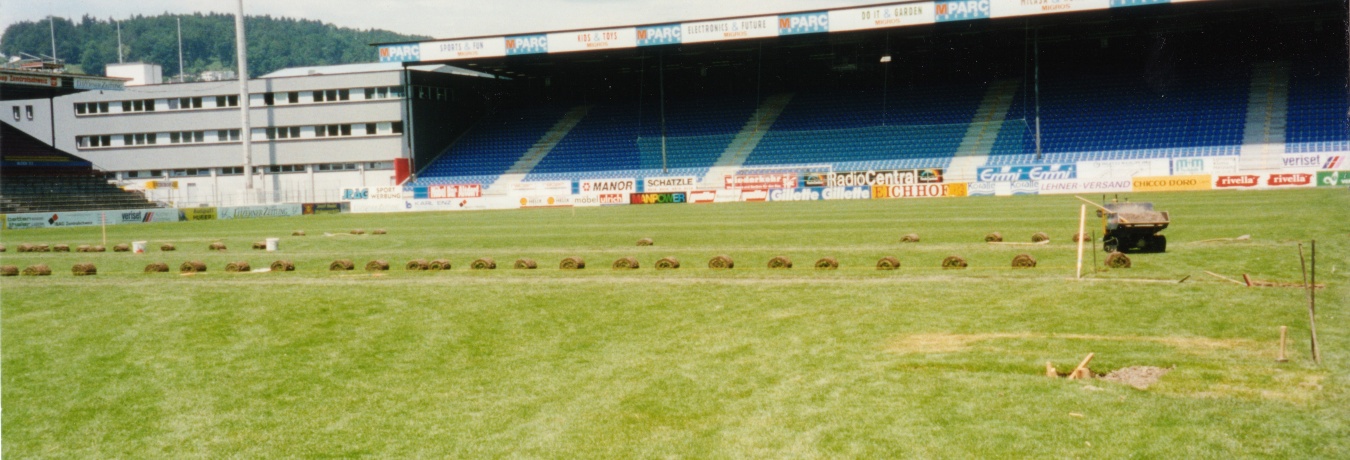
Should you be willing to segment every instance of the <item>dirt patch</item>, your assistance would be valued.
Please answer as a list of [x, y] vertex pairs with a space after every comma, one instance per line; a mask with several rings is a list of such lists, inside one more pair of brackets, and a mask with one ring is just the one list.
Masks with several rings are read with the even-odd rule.
[[1131, 366], [1124, 368], [1115, 370], [1102, 377], [1103, 380], [1111, 381], [1128, 385], [1138, 389], [1143, 390], [1156, 383], [1160, 378], [1172, 369], [1149, 366]]
[[1250, 350], [1259, 349], [1259, 343], [1242, 339], [1220, 339], [1197, 337], [1110, 336], [1106, 335], [1074, 334], [1002, 333], [971, 334], [916, 334], [899, 337], [890, 341], [886, 347], [889, 351], [899, 353], [938, 353], [964, 351], [976, 343], [980, 342], [1004, 339], [1058, 339], [1139, 342], [1157, 343], [1187, 350]]

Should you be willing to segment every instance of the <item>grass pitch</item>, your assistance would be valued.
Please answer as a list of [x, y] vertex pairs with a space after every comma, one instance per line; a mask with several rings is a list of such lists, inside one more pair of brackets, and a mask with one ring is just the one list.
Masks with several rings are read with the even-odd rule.
[[[1090, 272], [1087, 281], [1073, 281], [1078, 203], [1072, 196], [624, 207], [457, 213], [322, 216], [107, 227], [108, 243], [149, 240], [149, 254], [13, 253], [19, 243], [101, 244], [97, 227], [4, 232], [0, 264], [49, 264], [54, 276], [0, 278], [3, 385], [3, 454], [13, 458], [352, 457], [752, 457], [1350, 457], [1350, 414], [1347, 289], [1350, 279], [1350, 198], [1344, 190], [1311, 190], [1132, 195], [1173, 213], [1167, 254], [1135, 255], [1132, 269]], [[1299, 288], [1242, 288], [1203, 273], [1291, 282], [1301, 278], [1296, 242], [1318, 239], [1318, 321], [1324, 366], [1309, 360], [1307, 298]], [[1104, 380], [1072, 381], [1044, 377], [1046, 360], [1066, 371], [1091, 351], [1095, 373], [1139, 365], [1171, 369], [1144, 391]], [[191, 276], [141, 273], [151, 261], [177, 266], [188, 259], [206, 261], [209, 271]], [[234, 260], [265, 268], [278, 258], [295, 262], [295, 272], [232, 274], [223, 265]], [[988, 246], [982, 237], [993, 230], [1016, 242], [1046, 231], [1053, 239], [1045, 246]], [[450, 259], [452, 271], [405, 272], [409, 259]], [[1276, 364], [1279, 325], [1291, 328], [1290, 363]], [[279, 254], [248, 250], [252, 241], [282, 237]], [[1011, 259], [1022, 252], [1035, 256], [1038, 268], [1012, 271]], [[736, 260], [733, 270], [709, 270], [707, 260], [722, 253]], [[98, 275], [74, 278], [68, 269], [77, 262], [95, 262]], [[941, 260], [955, 254], [970, 261], [968, 270], [941, 270]], [[482, 256], [496, 259], [497, 271], [469, 271], [468, 263]], [[779, 254], [793, 259], [795, 269], [767, 270], [766, 261]], [[392, 270], [373, 275], [359, 269], [372, 259], [387, 260]], [[586, 270], [559, 271], [559, 260], [583, 256]], [[879, 272], [874, 266], [883, 255], [900, 259], [900, 270]], [[679, 270], [653, 270], [654, 262], [669, 255], [682, 261]], [[839, 270], [813, 270], [813, 262], [825, 256], [839, 259]], [[525, 256], [539, 261], [538, 270], [512, 270], [511, 262]], [[610, 270], [613, 260], [632, 256], [640, 270]], [[356, 272], [328, 272], [334, 259], [352, 259]], [[355, 228], [389, 230], [389, 235], [350, 235]], [[225, 254], [206, 250], [214, 240], [228, 243]], [[899, 243], [908, 232], [921, 234], [921, 243]], [[1251, 240], [1199, 242], [1244, 235]]]

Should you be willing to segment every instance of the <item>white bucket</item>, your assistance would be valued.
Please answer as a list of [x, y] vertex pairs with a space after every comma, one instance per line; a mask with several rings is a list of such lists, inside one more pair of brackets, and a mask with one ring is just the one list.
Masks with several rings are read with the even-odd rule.
[[147, 241], [133, 241], [132, 246], [133, 252], [137, 254], [142, 254], [146, 252], [147, 245]]
[[278, 250], [279, 238], [266, 238], [265, 242], [266, 246], [266, 251], [273, 252]]

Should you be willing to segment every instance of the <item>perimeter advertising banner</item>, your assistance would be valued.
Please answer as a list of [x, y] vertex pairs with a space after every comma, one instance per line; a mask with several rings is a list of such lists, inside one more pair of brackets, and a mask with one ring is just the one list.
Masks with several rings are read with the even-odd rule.
[[616, 193], [620, 194], [633, 193], [638, 191], [637, 186], [637, 180], [632, 178], [624, 178], [622, 179], [586, 180], [578, 181], [578, 185], [576, 193], [584, 195], [601, 193], [612, 194]]
[[1167, 176], [1171, 174], [1171, 160], [1165, 159], [1113, 160], [1077, 162], [1076, 166], [1078, 179], [1096, 180], [1115, 179], [1127, 179], [1137, 176]]
[[159, 222], [179, 222], [179, 214], [177, 209], [159, 209], [88, 211], [10, 214], [6, 216], [5, 224], [7, 229], [54, 228], [83, 226], [112, 225]]
[[774, 37], [778, 35], [779, 29], [778, 16], [760, 16], [753, 17], [684, 23], [681, 30], [682, 42], [686, 44], [694, 43]]
[[343, 211], [341, 203], [306, 203], [302, 205], [302, 214], [307, 215], [330, 214], [339, 214]]
[[1021, 180], [1023, 181], [1001, 182], [990, 182], [988, 181], [971, 183], [967, 185], [967, 196], [1007, 196], [1038, 195], [1040, 192], [1040, 185], [1043, 181], [1039, 181]]
[[[820, 175], [824, 182], [822, 185], [831, 187], [850, 186], [903, 185], [943, 183], [944, 178], [942, 169], [918, 169], [916, 170], [885, 170], [877, 171], [873, 170], [849, 172], [833, 172]], [[814, 178], [808, 177], [807, 185], [812, 185]]]
[[223, 220], [232, 219], [240, 219], [270, 217], [281, 217], [298, 216], [303, 214], [303, 207], [299, 204], [276, 204], [272, 205], [230, 207], [218, 208], [218, 218]]
[[178, 209], [179, 215], [179, 220], [184, 221], [205, 221], [216, 220], [218, 216], [218, 210], [214, 207], [198, 207], [196, 208], [182, 208]]
[[871, 186], [872, 199], [907, 198], [959, 197], [963, 197], [968, 195], [967, 183], [945, 183], [943, 184], [903, 185], [879, 185]]
[[768, 191], [767, 201], [806, 201], [829, 200], [863, 200], [871, 198], [871, 190], [869, 186], [856, 186], [854, 187], [835, 187], [776, 189]]
[[645, 204], [678, 204], [687, 202], [687, 194], [683, 192], [674, 192], [670, 193], [636, 193], [630, 194], [630, 204], [636, 205]]
[[787, 173], [783, 174], [765, 174], [731, 175], [724, 176], [724, 189], [748, 191], [765, 190], [780, 188], [796, 188], [798, 183], [798, 176], [794, 173]]
[[1105, 193], [1125, 193], [1133, 191], [1133, 179], [1124, 179], [1086, 180], [1050, 180], [1038, 182], [1038, 194], [1077, 194], [1082, 193], [1086, 194]]
[[1287, 169], [1311, 169], [1334, 170], [1339, 169], [1346, 166], [1346, 155], [1340, 154], [1308, 153], [1303, 154], [1286, 154], [1281, 157], [1281, 167]]
[[1205, 190], [1210, 190], [1212, 186], [1212, 175], [1192, 175], [1190, 176], [1142, 176], [1132, 178], [1132, 187], [1134, 192], [1192, 191]]
[[697, 178], [693, 176], [677, 176], [673, 177], [651, 177], [645, 178], [642, 182], [642, 192], [683, 192], [692, 190], [697, 187]]
[[1316, 184], [1319, 187], [1327, 187], [1350, 186], [1350, 171], [1321, 171], [1317, 173]]
[[353, 201], [371, 199], [404, 199], [404, 189], [400, 186], [382, 186], [379, 187], [346, 188], [342, 190], [342, 196], [341, 201]]
[[1239, 156], [1221, 156], [1214, 157], [1176, 158], [1172, 160], [1171, 175], [1188, 175], [1209, 174], [1213, 175], [1224, 174], [1237, 174], [1239, 170]]
[[926, 24], [931, 24], [935, 22], [933, 1], [919, 3], [891, 5], [835, 10], [829, 12], [829, 27], [831, 32], [851, 31]]
[[1111, 0], [990, 0], [990, 15], [995, 18], [1073, 12], [1104, 9], [1111, 8]]
[[1015, 165], [977, 168], [978, 181], [985, 182], [1008, 182], [1076, 179], [1076, 164], [1049, 164], [1047, 165]]
[[488, 57], [501, 57], [506, 56], [505, 40], [501, 37], [487, 38], [422, 42], [419, 50], [420, 60], [427, 61], [469, 59]]
[[477, 198], [482, 196], [482, 186], [479, 184], [458, 184], [454, 185], [434, 185], [426, 187], [425, 193], [421, 193], [420, 187], [414, 198], [442, 199], [465, 198]]
[[573, 32], [548, 33], [548, 53], [558, 53], [610, 49], [635, 48], [637, 44], [636, 28], [627, 28], [604, 29]]

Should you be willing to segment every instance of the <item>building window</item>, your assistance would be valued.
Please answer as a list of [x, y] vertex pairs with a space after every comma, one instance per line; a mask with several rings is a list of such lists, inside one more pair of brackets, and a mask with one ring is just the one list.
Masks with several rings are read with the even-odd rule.
[[239, 141], [239, 136], [240, 130], [217, 130], [217, 142], [235, 141]]
[[224, 167], [220, 168], [219, 175], [243, 175], [243, 167]]
[[366, 123], [364, 127], [365, 127], [365, 131], [366, 135], [373, 135], [377, 134], [377, 125], [374, 123]]
[[334, 171], [353, 170], [357, 170], [357, 164], [353, 163], [340, 163], [336, 164], [321, 164], [315, 166], [318, 171]]
[[399, 121], [392, 123], [392, 132], [395, 134], [403, 134], [403, 122]]
[[393, 162], [371, 162], [366, 164], [366, 170], [389, 170], [393, 169]]
[[21, 118], [21, 111], [20, 107], [16, 106], [15, 106], [11, 109], [13, 109], [13, 117], [15, 121], [19, 121]]
[[288, 99], [288, 103], [295, 104], [299, 103], [299, 99], [300, 93], [298, 92], [288, 92], [287, 95]]
[[306, 171], [305, 165], [271, 165], [264, 167], [255, 167], [255, 172], [280, 173], [301, 173]]
[[274, 93], [269, 92], [263, 94], [264, 105], [271, 106], [275, 104], [275, 100]]
[[216, 107], [238, 107], [238, 95], [229, 95], [227, 96], [216, 96]]
[[87, 104], [81, 103], [75, 104], [76, 115], [82, 115], [86, 114], [87, 110]]
[[345, 101], [350, 100], [350, 90], [346, 89], [338, 90], [338, 100]]

